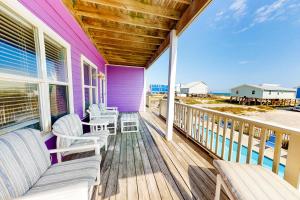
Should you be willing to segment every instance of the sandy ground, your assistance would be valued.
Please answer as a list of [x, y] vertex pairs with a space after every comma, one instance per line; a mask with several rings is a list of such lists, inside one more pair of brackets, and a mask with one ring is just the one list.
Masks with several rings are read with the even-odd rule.
[[[268, 122], [276, 123], [277, 124], [300, 129], [300, 112], [298, 112], [287, 110], [281, 110], [277, 109], [272, 111], [264, 112], [252, 112], [242, 115], [251, 118], [261, 120]], [[199, 104], [195, 106], [210, 108], [208, 107], [226, 107], [230, 106], [235, 107], [235, 106], [239, 106], [241, 105], [227, 104]]]

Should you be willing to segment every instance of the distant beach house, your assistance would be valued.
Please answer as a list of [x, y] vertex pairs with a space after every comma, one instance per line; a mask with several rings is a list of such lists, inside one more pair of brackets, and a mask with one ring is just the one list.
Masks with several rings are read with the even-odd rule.
[[201, 81], [196, 81], [198, 82], [193, 82], [180, 85], [180, 93], [189, 96], [203, 96], [207, 95], [209, 90], [208, 85]]
[[166, 94], [168, 91], [168, 85], [158, 84], [151, 84], [150, 87], [150, 93], [153, 94]]
[[286, 88], [279, 86], [281, 85], [273, 84], [263, 84], [259, 85], [249, 84], [245, 84], [238, 86], [231, 89], [231, 101], [237, 101], [240, 103], [244, 104], [253, 102], [257, 103], [264, 104], [264, 103], [268, 105], [270, 104], [275, 105], [290, 105], [295, 102], [296, 96], [296, 89], [290, 88]]

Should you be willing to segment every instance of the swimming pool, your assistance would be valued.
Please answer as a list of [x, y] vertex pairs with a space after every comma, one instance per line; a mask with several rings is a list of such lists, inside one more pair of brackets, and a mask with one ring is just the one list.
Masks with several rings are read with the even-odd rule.
[[[242, 145], [240, 159], [240, 163], [246, 163], [246, 161], [248, 149], [247, 147]], [[265, 156], [264, 157], [263, 162], [263, 166], [268, 169], [272, 170], [273, 162], [273, 160]], [[253, 164], [257, 164], [258, 162], [259, 153], [256, 151], [252, 150], [251, 160], [250, 163]], [[229, 149], [230, 143], [230, 139], [226, 138], [225, 152], [224, 156], [224, 160], [228, 160]], [[233, 145], [232, 156], [232, 160], [236, 160], [238, 146], [238, 142], [234, 142]], [[220, 134], [219, 136], [219, 140], [218, 151], [216, 154], [219, 156], [221, 156], [223, 138]], [[284, 177], [285, 165], [281, 164], [279, 166], [278, 175], [283, 178]], [[214, 131], [213, 138], [213, 150], [215, 149], [216, 143], [216, 134]], [[210, 147], [211, 131], [209, 131], [208, 136], [208, 144]], [[206, 135], [206, 129], [205, 127], [203, 137], [205, 141]], [[192, 134], [192, 138], [194, 136], [193, 132]], [[202, 130], [202, 128], [199, 129]], [[201, 135], [201, 130], [200, 133]]]

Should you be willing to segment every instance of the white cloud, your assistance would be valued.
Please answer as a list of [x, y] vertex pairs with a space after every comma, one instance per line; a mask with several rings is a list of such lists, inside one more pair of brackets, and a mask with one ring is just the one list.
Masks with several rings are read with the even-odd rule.
[[249, 64], [251, 62], [247, 60], [241, 60], [243, 61], [239, 61], [238, 64], [243, 65]]
[[284, 13], [284, 11], [283, 9], [286, 2], [287, 4], [288, 0], [276, 0], [274, 3], [260, 7], [261, 8], [258, 8], [255, 14], [254, 23], [262, 23], [266, 21], [269, 21], [274, 19], [278, 16]]
[[247, 0], [234, 0], [234, 1], [230, 6], [229, 8], [232, 12], [233, 10], [233, 15], [237, 18], [238, 18], [245, 15], [246, 13], [247, 4]]

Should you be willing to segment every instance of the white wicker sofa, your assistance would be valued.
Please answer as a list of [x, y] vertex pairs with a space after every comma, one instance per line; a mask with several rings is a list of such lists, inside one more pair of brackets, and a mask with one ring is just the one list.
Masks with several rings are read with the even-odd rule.
[[[40, 131], [33, 129], [23, 129], [0, 136], [0, 200], [19, 199], [90, 199], [94, 187], [100, 184], [100, 168], [101, 156], [97, 155], [85, 158], [59, 163], [51, 166], [50, 155], [52, 153], [60, 152], [71, 149], [48, 150], [41, 136]], [[99, 150], [99, 145], [95, 144], [94, 148]]]

